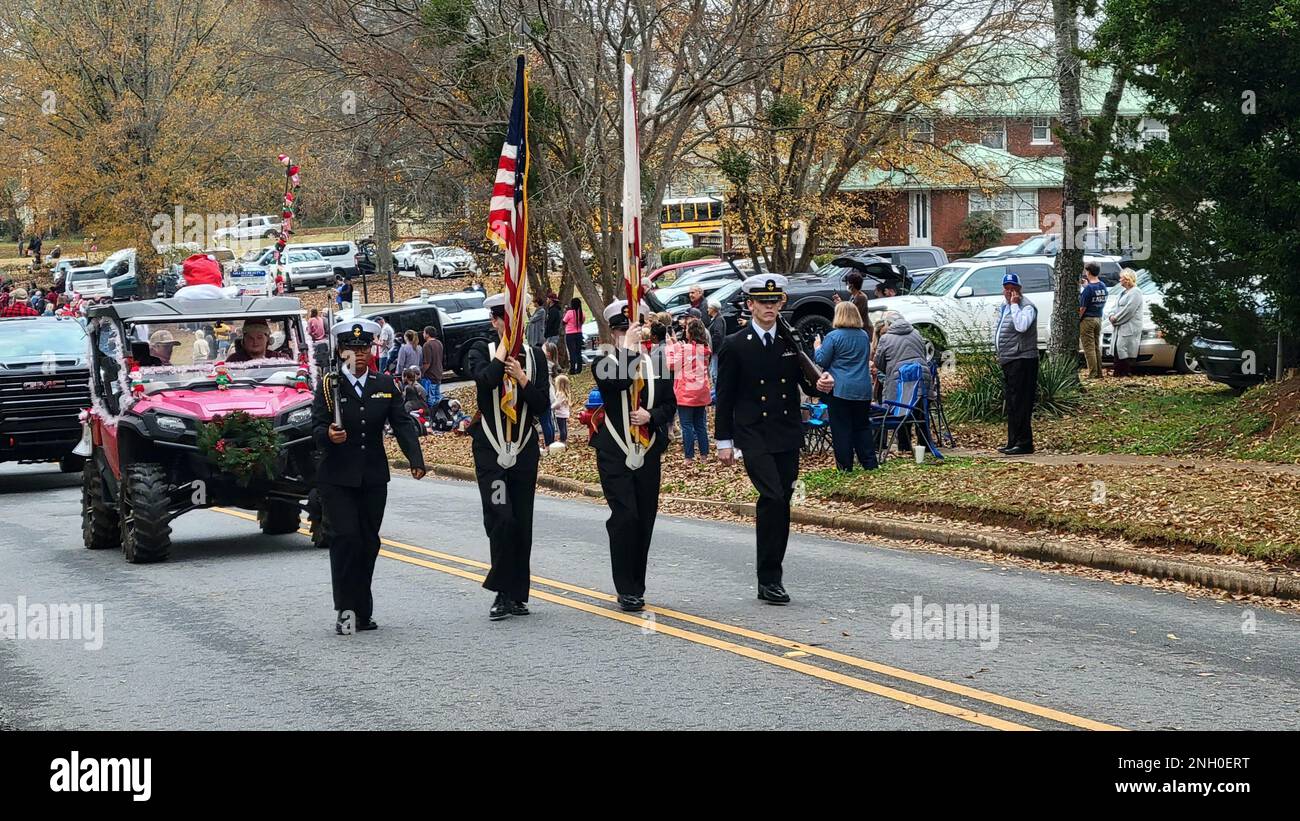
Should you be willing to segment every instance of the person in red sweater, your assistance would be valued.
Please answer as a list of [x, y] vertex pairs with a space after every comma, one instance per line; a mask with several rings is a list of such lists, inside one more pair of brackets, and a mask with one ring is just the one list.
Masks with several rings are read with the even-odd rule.
[[27, 303], [28, 295], [25, 289], [20, 288], [13, 291], [11, 295], [11, 303], [0, 310], [0, 318], [20, 317], [29, 316], [39, 316], [40, 314]]

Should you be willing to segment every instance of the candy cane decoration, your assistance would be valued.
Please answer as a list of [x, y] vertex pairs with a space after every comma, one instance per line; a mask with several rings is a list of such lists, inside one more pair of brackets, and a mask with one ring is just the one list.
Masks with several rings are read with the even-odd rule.
[[281, 153], [278, 157], [279, 162], [286, 167], [286, 176], [284, 197], [281, 211], [282, 223], [280, 233], [275, 246], [274, 259], [276, 267], [275, 286], [275, 294], [283, 293], [283, 284], [285, 280], [282, 257], [284, 249], [287, 244], [296, 210], [296, 198], [300, 183], [299, 167], [293, 164], [287, 155]]

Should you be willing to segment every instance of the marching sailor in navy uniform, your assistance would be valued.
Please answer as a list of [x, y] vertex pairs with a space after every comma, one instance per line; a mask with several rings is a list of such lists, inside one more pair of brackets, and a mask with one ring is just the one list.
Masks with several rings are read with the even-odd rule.
[[421, 479], [426, 473], [416, 425], [404, 407], [402, 392], [391, 376], [374, 371], [371, 350], [379, 326], [367, 319], [341, 321], [332, 326], [342, 364], [337, 373], [327, 373], [318, 386], [313, 407], [314, 438], [323, 455], [317, 474], [317, 485], [328, 535], [337, 634], [377, 629], [373, 620], [372, 575], [380, 548], [379, 532], [385, 509], [390, 474], [383, 438], [385, 424], [390, 425], [415, 479]]
[[[627, 300], [617, 300], [603, 311], [614, 337], [614, 348], [592, 363], [592, 372], [604, 403], [593, 422], [595, 431], [590, 441], [597, 453], [597, 466], [603, 491], [611, 512], [606, 525], [609, 537], [612, 569], [618, 604], [625, 611], [638, 611], [644, 608], [646, 566], [658, 505], [661, 477], [661, 457], [669, 442], [668, 428], [677, 409], [673, 376], [665, 363], [662, 347], [646, 354], [641, 343], [641, 325], [630, 325]], [[633, 409], [633, 393], [639, 382], [640, 390]], [[641, 315], [648, 315], [649, 309], [642, 305]]]
[[783, 586], [782, 565], [788, 542], [790, 519], [790, 503], [799, 474], [799, 460], [803, 439], [800, 390], [812, 396], [828, 392], [834, 381], [826, 374], [817, 385], [809, 384], [801, 368], [798, 348], [778, 328], [779, 311], [785, 303], [787, 279], [777, 274], [749, 276], [742, 284], [751, 316], [751, 324], [726, 338], [719, 354], [715, 430], [719, 460], [728, 465], [736, 463], [735, 449], [741, 449], [745, 468], [759, 496], [756, 508], [758, 599], [774, 604], [786, 604], [791, 600]]
[[[490, 542], [491, 568], [482, 586], [497, 593], [488, 616], [493, 621], [516, 615], [528, 615], [534, 501], [539, 460], [538, 417], [550, 409], [548, 364], [539, 346], [523, 346], [517, 357], [509, 357], [501, 338], [507, 330], [506, 294], [496, 294], [483, 300], [499, 339], [493, 347], [482, 343], [471, 351], [468, 370], [476, 385], [478, 415], [469, 429], [486, 530]], [[502, 405], [502, 391], [513, 390], [516, 418], [512, 423]]]

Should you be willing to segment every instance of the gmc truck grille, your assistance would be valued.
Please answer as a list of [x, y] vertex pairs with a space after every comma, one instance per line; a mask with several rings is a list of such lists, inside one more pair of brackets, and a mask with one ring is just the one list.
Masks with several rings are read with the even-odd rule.
[[16, 374], [12, 366], [0, 372], [0, 434], [4, 437], [41, 437], [50, 434], [80, 433], [79, 412], [90, 406], [89, 374], [87, 369], [66, 369], [47, 374], [36, 367]]

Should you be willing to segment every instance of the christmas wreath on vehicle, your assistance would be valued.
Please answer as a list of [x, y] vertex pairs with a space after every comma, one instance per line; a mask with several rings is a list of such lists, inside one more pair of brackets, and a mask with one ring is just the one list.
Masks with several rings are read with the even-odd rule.
[[240, 486], [247, 487], [259, 474], [269, 480], [276, 478], [279, 438], [270, 420], [254, 417], [243, 411], [233, 411], [227, 414], [215, 416], [208, 423], [200, 423], [198, 446], [202, 454], [222, 471], [235, 477]]

